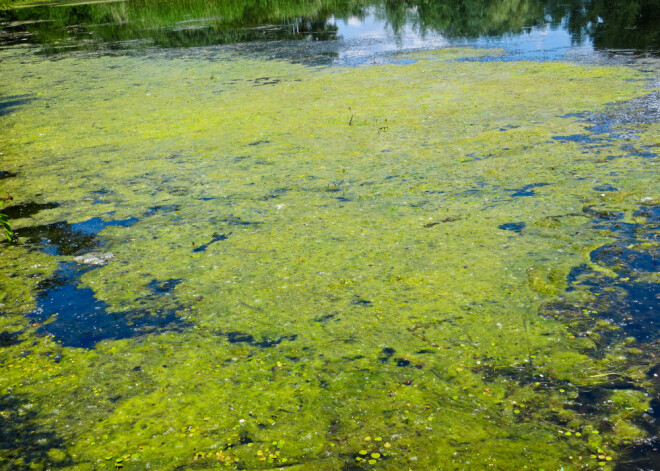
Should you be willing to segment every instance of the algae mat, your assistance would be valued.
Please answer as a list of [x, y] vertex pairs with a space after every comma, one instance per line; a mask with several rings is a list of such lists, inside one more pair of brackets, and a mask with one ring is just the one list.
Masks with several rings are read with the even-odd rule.
[[[48, 60], [22, 49], [2, 50], [2, 191], [15, 199], [7, 209], [20, 242], [3, 246], [0, 388], [2, 392], [2, 465], [4, 469], [276, 469], [547, 469], [613, 469], [627, 446], [650, 436], [642, 425], [654, 391], [648, 373], [657, 349], [655, 333], [636, 339], [614, 320], [598, 315], [638, 282], [657, 291], [657, 270], [631, 273], [593, 257], [595, 249], [625, 239], [627, 250], [642, 257], [655, 251], [657, 231], [650, 229], [660, 197], [657, 178], [658, 122], [607, 117], [617, 105], [621, 116], [648, 116], [642, 107], [653, 99], [656, 64], [649, 59], [643, 69], [558, 63], [479, 61], [483, 51], [451, 50], [403, 56], [403, 63], [359, 68], [320, 68], [226, 55], [219, 49], [202, 49], [179, 55], [165, 52], [112, 56], [70, 55]], [[587, 394], [598, 391], [598, 403], [584, 405]], [[621, 228], [632, 228], [630, 240], [621, 237]]]

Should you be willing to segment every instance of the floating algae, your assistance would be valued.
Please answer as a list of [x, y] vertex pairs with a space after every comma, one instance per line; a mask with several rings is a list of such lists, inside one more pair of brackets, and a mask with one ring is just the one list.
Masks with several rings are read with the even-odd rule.
[[[279, 61], [248, 60], [224, 55], [220, 50], [177, 58], [161, 51], [139, 56], [66, 56], [47, 63], [23, 50], [2, 51], [3, 66], [16, 72], [16, 80], [0, 85], [2, 96], [31, 96], [8, 114], [1, 167], [18, 175], [2, 182], [18, 203], [38, 197], [60, 204], [15, 222], [18, 229], [95, 220], [131, 221], [131, 226], [107, 225], [95, 236], [115, 258], [81, 276], [79, 285], [110, 313], [131, 322], [131, 313], [170, 307], [184, 324], [182, 329], [100, 339], [83, 349], [56, 342], [22, 316], [34, 310], [38, 284], [75, 254], [44, 254], [28, 243], [2, 247], [3, 258], [47, 265], [38, 275], [21, 268], [1, 274], [2, 289], [21, 294], [4, 298], [2, 327], [13, 340], [1, 349], [0, 389], [20, 410], [2, 418], [27, 431], [39, 430], [39, 448], [17, 442], [0, 450], [9, 468], [106, 469], [205, 469], [219, 465], [237, 469], [491, 469], [612, 469], [626, 445], [648, 436], [639, 423], [649, 406], [652, 385], [646, 375], [656, 344], [622, 335], [605, 343], [577, 331], [571, 320], [545, 313], [549, 305], [570, 297], [574, 309], [593, 311], [590, 277], [575, 278], [574, 268], [583, 264], [609, 275], [617, 268], [589, 258], [591, 252], [616, 240], [611, 229], [593, 221], [634, 225], [642, 201], [658, 202], [657, 159], [629, 153], [615, 160], [602, 156], [624, 152], [620, 138], [598, 143], [553, 137], [590, 135], [584, 113], [605, 113], [608, 103], [621, 103], [649, 95], [647, 75], [630, 68], [583, 66], [555, 63], [458, 61], [455, 49], [442, 61], [442, 50], [411, 64], [355, 68], [310, 68]], [[636, 129], [635, 145], [657, 146], [652, 123], [628, 124]], [[581, 407], [590, 394], [608, 402], [608, 407]], [[616, 378], [635, 384], [632, 389], [602, 387]], [[253, 86], [259, 77], [270, 77], [270, 86]], [[651, 270], [640, 282], [658, 284]], [[619, 190], [608, 192], [593, 189], [606, 183]]]

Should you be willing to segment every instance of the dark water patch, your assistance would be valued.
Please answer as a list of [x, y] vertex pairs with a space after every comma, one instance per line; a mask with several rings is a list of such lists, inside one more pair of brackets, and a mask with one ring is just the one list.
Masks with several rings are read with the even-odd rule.
[[296, 340], [298, 336], [295, 334], [287, 336], [282, 336], [275, 338], [271, 338], [263, 336], [262, 335], [261, 340], [256, 340], [253, 335], [240, 332], [229, 332], [225, 334], [220, 334], [226, 336], [229, 343], [246, 343], [252, 346], [263, 348], [270, 348], [279, 346], [280, 343], [284, 341], [292, 341]]
[[324, 323], [328, 321], [336, 318], [337, 314], [338, 313], [330, 313], [332, 314], [327, 314], [319, 316], [313, 319], [314, 322]]
[[636, 443], [624, 453], [625, 458], [618, 462], [614, 471], [655, 471], [660, 470], [660, 439], [655, 438], [651, 440], [646, 440]]
[[44, 210], [57, 208], [61, 205], [55, 202], [43, 203], [37, 203], [31, 202], [29, 203], [25, 203], [9, 206], [2, 209], [2, 213], [6, 215], [11, 219], [28, 218]]
[[548, 183], [532, 183], [534, 184], [529, 184], [522, 187], [518, 189], [510, 190], [505, 191], [513, 191], [511, 197], [523, 197], [534, 196], [537, 194], [533, 190], [534, 188], [538, 188], [551, 185]]
[[[543, 306], [539, 312], [546, 317], [554, 317], [561, 320], [569, 326], [574, 335], [590, 337], [597, 344], [597, 351], [590, 352], [597, 357], [602, 357], [606, 347], [614, 341], [633, 336], [637, 343], [650, 343], [660, 338], [660, 283], [636, 281], [634, 272], [626, 270], [632, 277], [610, 278], [594, 272], [585, 266], [582, 270], [574, 269], [569, 276], [569, 280], [574, 279], [579, 280], [568, 290], [585, 289], [594, 294], [594, 298], [590, 304], [583, 306], [558, 306], [554, 304]], [[603, 325], [602, 320], [607, 321]]]
[[97, 247], [96, 238], [94, 234], [87, 234], [73, 230], [72, 225], [65, 222], [60, 222], [51, 224], [17, 229], [14, 232], [18, 239], [29, 245], [33, 246], [34, 249], [38, 249], [54, 255], [60, 255], [71, 256], [90, 251]]
[[130, 227], [140, 220], [135, 217], [131, 217], [124, 220], [116, 220], [106, 221], [99, 217], [95, 217], [82, 222], [72, 224], [71, 229], [76, 232], [95, 235], [97, 234], [107, 227], [113, 226], [126, 227]]
[[430, 228], [436, 226], [440, 224], [451, 222], [453, 222], [463, 219], [459, 216], [450, 216], [448, 217], [443, 219], [439, 221], [432, 222], [424, 224], [422, 227], [425, 228]]
[[[657, 153], [649, 152], [637, 152], [637, 153], [630, 154], [636, 156], [637, 156], [645, 158], [654, 158], [658, 157], [658, 154]], [[647, 149], [649, 149], [648, 146]]]
[[472, 373], [481, 375], [482, 379], [487, 383], [500, 383], [504, 377], [509, 381], [514, 382], [522, 387], [539, 386], [549, 389], [571, 389], [572, 385], [569, 381], [557, 379], [551, 375], [540, 372], [534, 365], [533, 358], [529, 357], [524, 365], [518, 366], [511, 366], [510, 361], [501, 358], [489, 357], [484, 356], [481, 360], [482, 364], [471, 368]]
[[601, 220], [605, 220], [612, 221], [622, 219], [624, 215], [623, 212], [617, 211], [613, 211], [595, 208], [592, 206], [587, 206], [582, 209], [583, 213]]
[[614, 287], [619, 287], [625, 290], [625, 298], [617, 302], [612, 302], [613, 309], [606, 313], [617, 321], [618, 326], [628, 335], [635, 337], [637, 341], [645, 343], [657, 340], [660, 335], [660, 283], [622, 282], [613, 284]]
[[242, 431], [239, 437], [239, 444], [242, 445], [246, 445], [252, 443], [254, 443], [254, 441], [249, 435], [247, 431]]
[[655, 423], [659, 423], [656, 421], [660, 420], [660, 390], [656, 389], [656, 397], [650, 401], [650, 406], [648, 410], [647, 409], [647, 414], [652, 418]]
[[19, 471], [25, 471], [37, 469], [47, 469], [64, 468], [72, 466], [73, 462], [69, 456], [65, 455], [59, 460], [54, 459], [48, 454], [51, 449], [66, 450], [64, 440], [43, 424], [39, 417], [40, 410], [38, 405], [31, 403], [27, 397], [17, 393], [10, 393], [0, 397], [0, 453], [3, 458], [3, 469]]
[[604, 184], [593, 187], [593, 190], [603, 192], [612, 192], [619, 191], [619, 189], [609, 184]]
[[[37, 309], [26, 315], [41, 325], [37, 329], [37, 335], [49, 335], [64, 346], [84, 348], [92, 348], [101, 340], [130, 338], [151, 333], [184, 329], [187, 325], [176, 316], [177, 309], [161, 310], [136, 310], [126, 313], [113, 313], [108, 311], [109, 306], [104, 302], [95, 298], [93, 289], [79, 287], [81, 276], [98, 267], [81, 265], [72, 262], [61, 264], [53, 276], [38, 284]], [[19, 237], [25, 238], [27, 243], [48, 253], [69, 256], [85, 253], [98, 249], [102, 244], [96, 237], [97, 233], [109, 226], [129, 227], [136, 222], [137, 218], [115, 221], [105, 221], [100, 218], [92, 218], [83, 222], [72, 224], [62, 222], [17, 230]]]
[[169, 279], [167, 280], [152, 280], [147, 286], [151, 291], [155, 295], [166, 295], [171, 293], [183, 280], [181, 279]]
[[[577, 117], [579, 122], [587, 123], [586, 130], [598, 136], [607, 136], [607, 141], [622, 140], [627, 140], [638, 138], [639, 133], [638, 126], [660, 122], [660, 92], [656, 92], [624, 102], [618, 103], [608, 107], [605, 112], [596, 113], [574, 114], [569, 117]], [[646, 158], [658, 157], [648, 146], [645, 151], [636, 150], [632, 145], [626, 144], [621, 148], [625, 153], [624, 155], [610, 156], [607, 160], [630, 156], [638, 156]], [[592, 138], [588, 136], [578, 137], [581, 135], [576, 135], [577, 142], [598, 142], [599, 138]]]
[[0, 347], [8, 347], [19, 344], [23, 341], [18, 338], [21, 332], [16, 332], [2, 331], [0, 334]]
[[642, 217], [645, 218], [645, 227], [649, 228], [652, 224], [652, 230], [657, 231], [660, 227], [660, 206], [652, 207], [654, 206], [646, 206], [632, 214], [634, 218], [638, 218]]
[[176, 204], [172, 204], [170, 205], [159, 205], [152, 207], [148, 208], [148, 209], [145, 215], [146, 216], [148, 217], [160, 212], [175, 212], [180, 210], [180, 205]]
[[431, 202], [427, 200], [422, 200], [414, 203], [409, 203], [410, 207], [415, 208], [422, 208]]
[[[659, 363], [650, 368], [650, 369], [647, 373], [647, 377], [660, 386], [660, 363]], [[659, 407], [656, 411], [659, 415], [660, 413], [660, 408]]]
[[637, 150], [633, 145], [625, 145], [620, 148], [625, 151], [628, 156], [633, 156], [645, 158], [653, 158], [658, 157], [658, 154], [650, 151], [651, 147], [647, 146], [645, 147], [646, 151]]
[[384, 347], [381, 352], [383, 356], [379, 358], [378, 359], [379, 362], [384, 363], [388, 362], [394, 354], [395, 354], [396, 350], [390, 347]]
[[[633, 336], [637, 343], [649, 343], [660, 339], [660, 283], [652, 281], [660, 267], [657, 244], [660, 239], [660, 206], [646, 206], [632, 214], [634, 223], [623, 223], [616, 220], [624, 217], [622, 212], [599, 210], [587, 206], [582, 212], [594, 218], [594, 228], [609, 230], [617, 240], [594, 249], [590, 254], [591, 262], [609, 270], [611, 274], [605, 274], [584, 265], [573, 268], [567, 277], [568, 287], [567, 291], [584, 290], [592, 294], [590, 304], [583, 306], [572, 306], [560, 303], [549, 303], [539, 309], [541, 316], [558, 318], [569, 325], [575, 335], [584, 336], [592, 332], [600, 351], [614, 340]], [[617, 328], [607, 328], [608, 324]], [[607, 321], [604, 328], [602, 320]]]
[[601, 415], [606, 418], [611, 412], [611, 405], [608, 400], [612, 392], [618, 391], [635, 390], [643, 391], [643, 388], [637, 387], [635, 381], [624, 378], [617, 378], [612, 380], [606, 381], [595, 386], [585, 387], [578, 388], [577, 395], [570, 405], [569, 408], [581, 414], [590, 415]]
[[82, 267], [73, 263], [62, 263], [52, 278], [40, 284], [41, 290], [37, 297], [37, 308], [27, 316], [40, 324], [36, 334], [52, 336], [59, 344], [67, 347], [92, 348], [99, 342], [105, 340], [118, 340], [167, 331], [180, 331], [187, 327], [187, 323], [181, 320], [176, 313], [178, 309], [160, 310], [137, 310], [121, 313], [108, 312], [109, 307], [104, 301], [96, 299], [94, 291], [89, 288], [78, 288], [82, 274], [96, 268]]
[[366, 358], [364, 355], [358, 354], [357, 355], [349, 356], [342, 356], [342, 359], [351, 362], [359, 360]]
[[[325, 191], [333, 193], [336, 193], [341, 191], [341, 185], [345, 182], [341, 182], [339, 183], [334, 183], [328, 184], [328, 185], [325, 190]], [[390, 176], [385, 178], [385, 180], [393, 179], [394, 178], [398, 178], [395, 176]]]
[[[261, 77], [256, 79], [253, 81], [253, 86], [259, 86], [274, 85], [278, 84], [282, 80], [275, 78], [265, 77]], [[267, 143], [270, 141], [260, 141], [263, 143]], [[249, 145], [257, 145], [253, 143]]]
[[615, 233], [621, 238], [626, 237], [634, 237], [634, 233], [636, 229], [636, 224], [632, 223], [627, 223], [620, 220], [614, 221], [601, 221], [593, 226], [596, 230], [602, 230]]
[[565, 142], [582, 143], [598, 143], [602, 142], [603, 138], [599, 137], [595, 137], [595, 138], [590, 135], [582, 134], [573, 134], [575, 135], [559, 136], [552, 136], [552, 139], [557, 141], [567, 143]]
[[510, 223], [505, 223], [498, 226], [499, 229], [510, 231], [514, 232], [519, 233], [526, 227], [526, 223], [522, 222], [514, 222]]
[[279, 188], [281, 189], [276, 189], [274, 190], [270, 193], [261, 198], [262, 201], [266, 201], [268, 200], [277, 198], [286, 193], [290, 189], [286, 188]]
[[351, 304], [356, 305], [363, 307], [369, 307], [372, 305], [372, 301], [367, 300], [356, 297], [351, 302]]
[[17, 237], [25, 243], [49, 254], [69, 256], [77, 255], [94, 250], [100, 246], [96, 239], [96, 234], [106, 227], [113, 226], [129, 227], [136, 222], [138, 218], [133, 218], [117, 221], [104, 221], [100, 218], [92, 218], [87, 221], [71, 224], [64, 222], [16, 229], [14, 232]]
[[256, 146], [264, 144], [267, 144], [271, 142], [268, 140], [258, 140], [260, 141], [255, 141], [248, 144], [250, 146]]
[[241, 217], [236, 217], [232, 215], [228, 216], [228, 217], [221, 220], [222, 223], [232, 226], [258, 226], [262, 223], [251, 221], [246, 221], [240, 218]]
[[0, 180], [6, 179], [9, 178], [13, 178], [17, 176], [18, 174], [13, 172], [7, 171], [0, 171]]
[[246, 334], [239, 332], [230, 332], [226, 334], [227, 340], [231, 343], [250, 343], [254, 342], [254, 338], [252, 335]]
[[[483, 154], [471, 153], [467, 153], [465, 159], [461, 159], [462, 162], [481, 161], [492, 157], [494, 157], [498, 154], [493, 153]], [[503, 148], [505, 149], [501, 149], [504, 151], [508, 150], [508, 148]]]
[[[659, 469], [660, 461], [660, 443], [657, 436], [659, 429], [658, 425], [660, 401], [657, 396], [650, 403], [650, 409], [643, 415], [632, 420], [634, 424], [646, 430], [651, 438], [633, 440], [632, 444], [624, 445], [619, 448], [619, 459], [614, 470], [619, 471], [653, 471]], [[612, 393], [619, 391], [634, 390], [646, 392], [644, 388], [640, 387], [636, 381], [622, 377], [614, 376], [612, 380], [608, 380], [596, 386], [579, 388], [577, 397], [569, 404], [569, 408], [582, 415], [602, 418], [598, 428], [600, 432], [613, 432], [616, 425], [608, 420], [612, 406], [610, 398]]]
[[16, 95], [4, 97], [0, 98], [0, 116], [4, 116], [12, 113], [18, 110], [22, 106], [29, 103], [34, 99], [32, 95], [25, 94], [23, 95]]
[[110, 190], [103, 188], [104, 189], [94, 190], [89, 192], [92, 196], [89, 198], [85, 198], [85, 200], [91, 200], [93, 205], [104, 204], [111, 204], [111, 202], [107, 200], [103, 199], [103, 197], [113, 194]]
[[504, 126], [498, 130], [502, 131], [500, 132], [505, 132], [511, 130], [511, 129], [515, 129], [520, 128], [520, 126], [514, 125], [509, 124], [509, 125]]
[[[214, 234], [211, 240], [212, 241], [207, 242], [207, 243], [197, 247], [193, 248], [193, 252], [198, 253], [203, 252], [212, 244], [216, 242], [226, 240], [231, 233], [227, 234]], [[193, 245], [194, 247], [194, 242]]]
[[581, 414], [590, 415], [602, 413], [606, 403], [607, 398], [610, 394], [603, 388], [591, 388], [579, 391], [577, 397], [572, 402], [569, 408]]
[[564, 115], [558, 116], [561, 118], [580, 118], [584, 117], [584, 114], [582, 113], [569, 113]]
[[590, 257], [592, 261], [602, 266], [605, 266], [616, 271], [620, 275], [628, 277], [640, 272], [657, 272], [659, 262], [656, 258], [655, 251], [645, 251], [635, 250], [623, 241], [605, 245], [598, 248], [591, 252]]

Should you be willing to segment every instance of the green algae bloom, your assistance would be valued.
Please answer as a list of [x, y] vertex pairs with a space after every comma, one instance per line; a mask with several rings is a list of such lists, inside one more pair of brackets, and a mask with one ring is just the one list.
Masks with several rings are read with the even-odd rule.
[[[581, 116], [605, 114], [612, 106], [651, 94], [650, 73], [627, 67], [554, 63], [477, 61], [484, 51], [456, 50], [419, 54], [415, 63], [351, 68], [313, 68], [281, 61], [240, 58], [214, 49], [176, 56], [157, 50], [143, 55], [63, 56], [51, 62], [22, 49], [0, 51], [1, 66], [17, 76], [0, 84], [1, 96], [28, 96], [24, 104], [5, 117], [0, 165], [19, 176], [2, 182], [17, 201], [57, 202], [61, 205], [13, 222], [19, 232], [66, 222], [72, 232], [99, 220], [98, 243], [114, 257], [103, 265], [80, 272], [78, 289], [90, 291], [107, 316], [134, 333], [121, 336], [110, 328], [83, 349], [61, 335], [63, 311], [35, 324], [32, 313], [44, 306], [38, 293], [78, 252], [38, 251], [38, 240], [1, 246], [2, 330], [13, 334], [0, 353], [0, 390], [10, 434], [33, 437], [0, 454], [14, 469], [176, 469], [226, 467], [230, 469], [344, 469], [363, 460], [379, 469], [596, 469], [616, 461], [618, 447], [647, 436], [635, 422], [649, 407], [647, 355], [629, 352], [638, 343], [615, 335], [621, 328], [580, 310], [598, 311], [588, 280], [603, 276], [622, 278], [621, 269], [591, 260], [590, 253], [615, 239], [614, 233], [597, 222], [615, 214], [623, 223], [640, 224], [642, 202], [660, 202], [655, 158], [624, 154], [621, 142], [591, 129]], [[578, 414], [576, 391], [596, 390], [610, 375], [637, 383], [638, 390], [608, 389], [599, 392], [610, 407]], [[657, 125], [628, 124], [639, 138], [633, 145], [657, 145]], [[177, 321], [142, 330], [144, 318], [161, 318], [174, 311]], [[579, 308], [544, 315], [561, 297]], [[607, 458], [576, 464], [574, 457], [595, 454], [606, 448]], [[621, 189], [610, 195], [593, 189], [606, 182]], [[568, 276], [581, 264], [589, 269], [576, 278]], [[653, 247], [634, 245], [639, 254]]]

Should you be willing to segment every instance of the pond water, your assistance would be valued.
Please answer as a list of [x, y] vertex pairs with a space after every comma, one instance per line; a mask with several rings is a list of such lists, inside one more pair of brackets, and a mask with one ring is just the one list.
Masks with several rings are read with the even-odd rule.
[[103, 469], [482, 470], [650, 470], [659, 468], [660, 364], [659, 297], [660, 163], [660, 2], [460, 1], [438, 2], [137, 0], [120, 2], [12, 4], [0, 13], [0, 197], [18, 242], [0, 244], [0, 468], [5, 469]]

